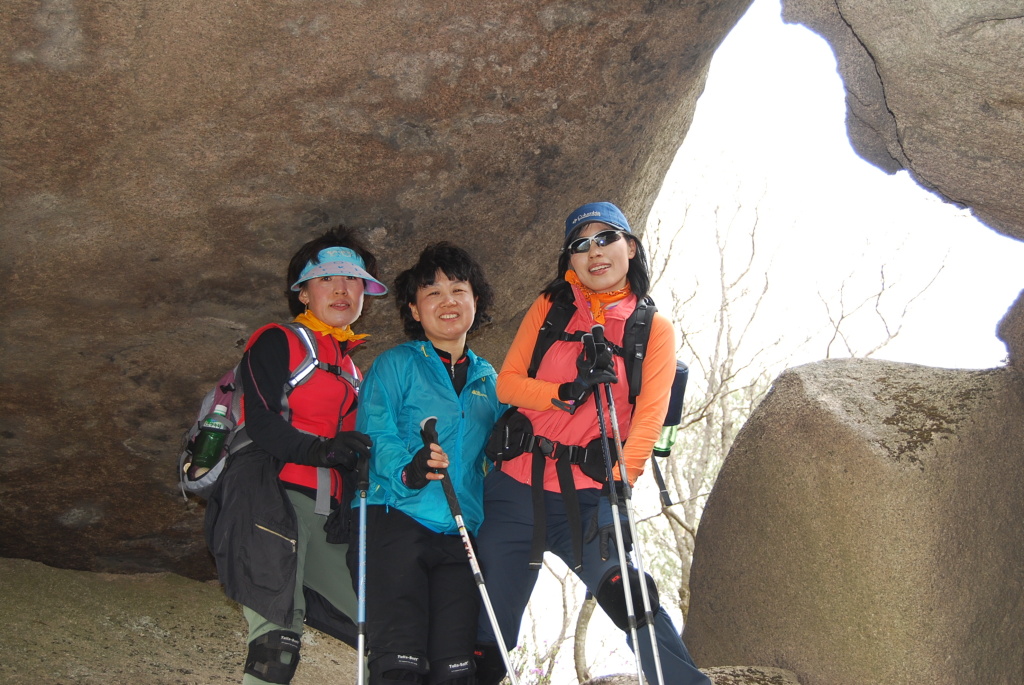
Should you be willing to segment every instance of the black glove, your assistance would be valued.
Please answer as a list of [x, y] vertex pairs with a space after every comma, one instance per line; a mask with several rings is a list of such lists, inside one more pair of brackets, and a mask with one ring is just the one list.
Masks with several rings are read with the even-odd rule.
[[423, 489], [429, 482], [425, 475], [433, 470], [426, 462], [433, 457], [429, 445], [437, 442], [438, 438], [436, 427], [436, 417], [430, 417], [423, 422], [420, 433], [423, 445], [414, 455], [412, 460], [403, 470], [402, 479], [406, 486], [412, 489]]
[[[584, 541], [588, 543], [600, 535], [599, 544], [601, 559], [606, 561], [617, 553], [613, 519], [607, 483], [602, 490], [602, 496], [585, 532]], [[632, 545], [632, 540], [628, 522], [628, 514], [625, 508], [622, 483], [616, 480], [615, 485], [618, 496], [619, 515], [625, 553], [629, 555]]]
[[352, 471], [355, 467], [360, 457], [369, 457], [372, 446], [372, 441], [370, 437], [358, 431], [341, 431], [333, 438], [327, 439], [319, 443], [315, 448], [314, 465], [319, 467], [342, 468]]
[[614, 370], [614, 362], [611, 347], [604, 342], [602, 326], [594, 326], [595, 333], [582, 335], [583, 349], [576, 360], [577, 376], [573, 381], [561, 384], [558, 390], [559, 399], [580, 404], [586, 400], [597, 385], [607, 383], [618, 383], [618, 378]]

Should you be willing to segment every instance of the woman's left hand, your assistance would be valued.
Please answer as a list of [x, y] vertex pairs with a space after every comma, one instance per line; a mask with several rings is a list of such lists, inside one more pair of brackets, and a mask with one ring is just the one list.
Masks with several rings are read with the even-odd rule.
[[449, 463], [447, 455], [437, 443], [431, 443], [416, 452], [403, 471], [403, 481], [408, 488], [421, 489], [427, 485], [429, 481], [443, 479], [443, 474], [436, 473], [436, 469], [447, 468]]

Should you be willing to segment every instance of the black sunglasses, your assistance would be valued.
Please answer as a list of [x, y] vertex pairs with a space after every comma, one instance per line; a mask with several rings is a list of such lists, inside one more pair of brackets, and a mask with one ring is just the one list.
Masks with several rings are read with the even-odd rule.
[[600, 232], [592, 236], [574, 240], [567, 245], [565, 251], [571, 254], [580, 254], [589, 252], [592, 242], [599, 247], [604, 247], [611, 243], [617, 242], [622, 236], [624, 232], [614, 229], [608, 229]]

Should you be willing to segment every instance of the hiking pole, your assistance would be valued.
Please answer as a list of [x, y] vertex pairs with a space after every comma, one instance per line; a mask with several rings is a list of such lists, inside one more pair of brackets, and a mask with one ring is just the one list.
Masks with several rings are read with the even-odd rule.
[[[609, 419], [612, 426], [616, 456], [619, 468], [628, 523], [633, 544], [633, 556], [637, 566], [645, 619], [650, 633], [652, 653], [659, 685], [665, 685], [650, 599], [637, 530], [634, 510], [632, 506], [631, 489], [627, 476], [622, 447], [622, 443], [611, 384], [605, 383], [603, 387], [607, 398]], [[604, 334], [603, 327], [595, 326], [593, 332], [596, 344], [604, 344]], [[611, 463], [609, 458], [609, 483], [612, 483]], [[628, 562], [624, 556], [620, 556], [624, 566]], [[623, 576], [625, 579], [628, 575], [623, 567]], [[600, 402], [598, 403], [598, 412], [601, 416]], [[595, 393], [595, 397], [600, 397], [600, 390]], [[607, 442], [607, 436], [605, 432], [603, 441]], [[639, 644], [634, 642], [637, 646], [637, 653], [639, 653]], [[623, 587], [629, 592], [628, 586]]]
[[[472, 542], [464, 522], [460, 505], [446, 467], [436, 471], [444, 475], [441, 482], [448, 504], [465, 548], [472, 572], [493, 629], [511, 685], [518, 685], [518, 680], [513, 667], [492, 605], [486, 587], [479, 564], [472, 546]], [[436, 427], [437, 417], [428, 417], [421, 422], [421, 432], [425, 446], [438, 441]]]
[[369, 454], [361, 456], [357, 464], [357, 485], [359, 497], [359, 536], [358, 559], [358, 592], [357, 625], [358, 630], [357, 643], [358, 662], [357, 685], [361, 685], [365, 682], [366, 626], [365, 616], [366, 606], [366, 580], [367, 494], [369, 483]]
[[[677, 360], [676, 365], [676, 370], [670, 393], [670, 401], [660, 436], [652, 451], [652, 457], [666, 457], [670, 455], [672, 447], [675, 442], [678, 429], [681, 422], [685, 391], [688, 377], [688, 367], [684, 362]], [[674, 505], [668, 492], [665, 480], [656, 458], [652, 460], [655, 479], [658, 485], [663, 508], [667, 508]]]
[[[629, 575], [627, 571], [628, 560], [626, 555], [620, 518], [617, 491], [614, 485], [614, 470], [612, 462], [608, 434], [599, 389], [593, 395], [595, 400], [601, 438], [601, 444], [609, 487], [609, 501], [611, 509], [613, 528], [623, 584], [629, 630], [633, 645], [639, 685], [644, 684], [640, 655], [640, 646], [638, 641], [635, 610], [633, 606]], [[596, 338], [600, 337], [603, 345], [603, 326], [595, 325], [592, 333], [584, 334], [582, 338], [585, 354], [588, 348], [592, 348], [594, 360], [597, 356]], [[623, 485], [628, 489], [628, 481]]]

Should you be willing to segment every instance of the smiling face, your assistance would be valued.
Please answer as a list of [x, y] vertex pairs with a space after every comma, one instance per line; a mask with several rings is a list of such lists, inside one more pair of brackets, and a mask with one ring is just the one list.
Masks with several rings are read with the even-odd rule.
[[[571, 255], [569, 263], [578, 276], [583, 285], [593, 291], [602, 293], [616, 291], [626, 286], [629, 262], [636, 254], [636, 245], [628, 235], [622, 235], [620, 239], [609, 243], [602, 247], [595, 242], [591, 242], [589, 251]], [[603, 231], [614, 230], [611, 226], [598, 222], [592, 222], [583, 227], [577, 237], [584, 238], [592, 236]]]
[[473, 323], [476, 313], [476, 298], [469, 282], [460, 280], [452, 280], [442, 271], [438, 269], [433, 283], [418, 288], [415, 303], [408, 304], [413, 318], [421, 324], [427, 338], [434, 346], [451, 354], [453, 359], [457, 359], [463, 353], [467, 334]]
[[324, 276], [311, 279], [303, 283], [298, 298], [318, 320], [332, 327], [343, 328], [352, 324], [361, 314], [365, 285], [362, 278], [351, 276]]

